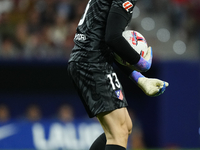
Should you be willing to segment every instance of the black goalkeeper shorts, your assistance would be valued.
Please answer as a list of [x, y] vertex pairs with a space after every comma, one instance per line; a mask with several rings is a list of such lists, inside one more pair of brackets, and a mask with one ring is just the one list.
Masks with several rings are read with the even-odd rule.
[[126, 107], [128, 106], [123, 90], [123, 89], [118, 79], [116, 74], [113, 69], [112, 65], [106, 62], [104, 63], [90, 63], [74, 62], [70, 62], [68, 65], [68, 72], [74, 83], [76, 90], [77, 90], [83, 104], [90, 118], [94, 117], [95, 116], [100, 113], [114, 110], [119, 108]]

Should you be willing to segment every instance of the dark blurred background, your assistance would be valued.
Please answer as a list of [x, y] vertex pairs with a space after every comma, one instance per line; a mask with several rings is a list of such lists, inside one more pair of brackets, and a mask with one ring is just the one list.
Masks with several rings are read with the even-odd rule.
[[[16, 124], [21, 124], [23, 122], [31, 121], [31, 126], [38, 122], [42, 124], [46, 130], [50, 130], [45, 120], [50, 121], [49, 126], [57, 121], [72, 123], [76, 126], [85, 121], [88, 117], [67, 73], [67, 64], [70, 52], [74, 44], [73, 40], [76, 28], [87, 4], [87, 0], [0, 0], [0, 127], [5, 125]], [[130, 113], [133, 120], [133, 133], [130, 138], [129, 148], [141, 149], [156, 148], [168, 148], [172, 149], [189, 148], [200, 148], [199, 134], [200, 130], [199, 125], [200, 78], [199, 74], [200, 70], [199, 62], [200, 54], [200, 0], [139, 0], [135, 8], [132, 19], [128, 28], [138, 31], [143, 34], [147, 41], [148, 45], [152, 46], [154, 55], [152, 67], [149, 71], [143, 74], [148, 77], [157, 78], [167, 81], [170, 85], [164, 94], [158, 97], [153, 98], [147, 96], [119, 70], [115, 67], [121, 82], [124, 87], [126, 96], [128, 100]], [[14, 138], [10, 137], [3, 139], [2, 136], [9, 133], [3, 133], [0, 128], [0, 149], [3, 148], [41, 148], [34, 142], [34, 133], [30, 138], [30, 145], [19, 145], [10, 143], [18, 143], [17, 136]], [[54, 149], [68, 149], [67, 145], [63, 146], [64, 141], [61, 145], [53, 147]], [[47, 149], [52, 147], [44, 146]], [[27, 124], [27, 130], [30, 130]]]

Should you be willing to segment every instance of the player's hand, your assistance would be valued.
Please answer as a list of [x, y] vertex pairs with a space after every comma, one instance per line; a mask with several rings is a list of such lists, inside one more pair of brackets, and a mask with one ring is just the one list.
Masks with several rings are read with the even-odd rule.
[[145, 72], [149, 70], [151, 66], [152, 62], [153, 54], [151, 46], [150, 48], [149, 46], [146, 54], [144, 57], [140, 57], [140, 59], [137, 64], [134, 65], [135, 70], [139, 71], [140, 72]]
[[141, 88], [146, 95], [151, 96], [158, 96], [162, 94], [169, 85], [170, 84], [166, 82], [158, 79], [152, 78], [147, 78], [139, 72], [134, 70], [129, 76], [129, 78]]
[[169, 84], [170, 83], [161, 80], [152, 78], [140, 77], [138, 80], [137, 85], [138, 83], [138, 85], [146, 95], [154, 97], [163, 94], [167, 86], [168, 88]]

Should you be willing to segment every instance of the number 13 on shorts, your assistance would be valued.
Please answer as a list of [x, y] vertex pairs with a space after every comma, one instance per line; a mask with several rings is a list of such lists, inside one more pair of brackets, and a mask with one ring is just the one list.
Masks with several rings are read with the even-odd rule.
[[116, 74], [117, 73], [111, 73], [113, 74], [108, 74], [107, 77], [110, 81], [110, 83], [112, 87], [113, 90], [119, 89], [121, 86]]

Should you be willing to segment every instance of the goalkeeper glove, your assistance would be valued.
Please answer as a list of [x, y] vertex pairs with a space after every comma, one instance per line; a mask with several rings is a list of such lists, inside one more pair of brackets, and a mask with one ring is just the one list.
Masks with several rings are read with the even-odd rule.
[[136, 70], [140, 72], [145, 72], [149, 70], [150, 68], [151, 67], [153, 54], [151, 46], [150, 48], [149, 46], [146, 54], [143, 58], [141, 55], [140, 59], [137, 64], [133, 65], [128, 65], [131, 69]]
[[129, 77], [130, 77], [130, 79], [134, 81], [141, 89], [146, 95], [151, 96], [153, 97], [158, 96], [164, 93], [165, 89], [170, 85], [168, 83], [158, 79], [151, 78], [147, 78], [143, 76], [140, 72], [134, 71], [133, 71]]

